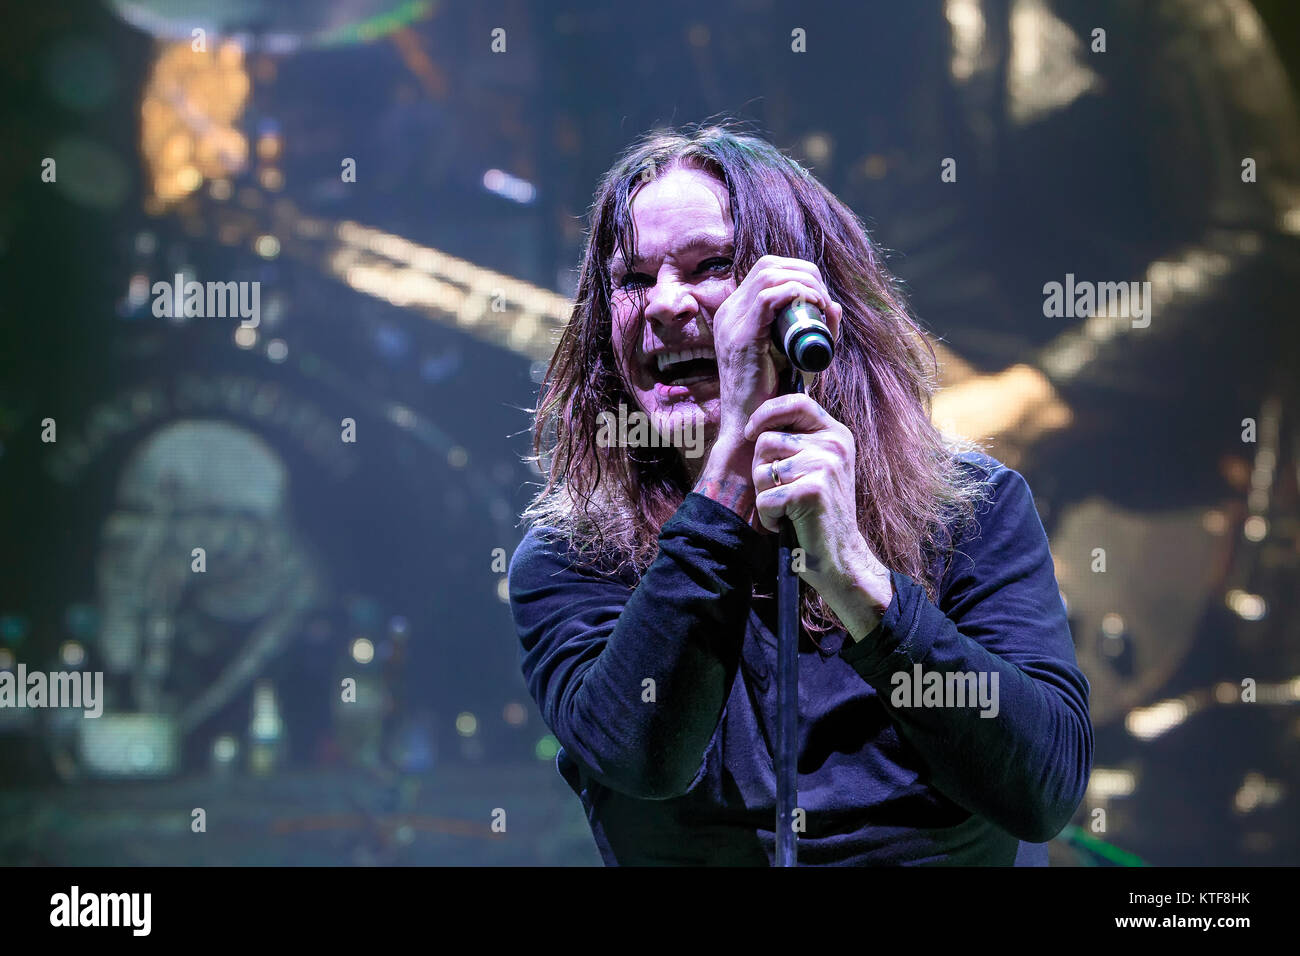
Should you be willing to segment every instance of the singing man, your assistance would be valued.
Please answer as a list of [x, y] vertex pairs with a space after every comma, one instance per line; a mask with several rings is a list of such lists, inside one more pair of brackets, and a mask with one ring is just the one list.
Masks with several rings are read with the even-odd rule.
[[[936, 355], [859, 219], [803, 167], [760, 138], [717, 125], [650, 134], [632, 146], [604, 177], [594, 199], [576, 299], [540, 393], [532, 437], [546, 481], [524, 516], [529, 528], [509, 567], [509, 591], [527, 685], [558, 742], [557, 769], [580, 799], [606, 865], [771, 865], [775, 856], [776, 530], [788, 518], [798, 540], [793, 564], [801, 580], [796, 833], [799, 865], [948, 864], [1047, 865], [1046, 843], [1070, 821], [1085, 792], [1094, 750], [1086, 679], [1079, 668], [1044, 529], [1024, 477], [971, 445], [941, 434], [928, 414], [937, 379]], [[777, 316], [796, 301], [818, 308], [834, 341], [834, 361], [799, 394], [783, 388], [789, 365], [770, 333]], [[704, 432], [706, 453], [690, 455], [664, 441], [598, 443], [602, 416], [622, 405], [643, 411], [661, 437]]]

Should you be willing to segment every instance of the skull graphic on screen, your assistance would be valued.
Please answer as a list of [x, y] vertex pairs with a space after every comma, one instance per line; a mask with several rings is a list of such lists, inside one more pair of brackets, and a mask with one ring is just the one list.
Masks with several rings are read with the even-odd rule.
[[183, 734], [192, 730], [238, 694], [288, 642], [318, 594], [317, 576], [287, 517], [288, 471], [277, 453], [252, 431], [225, 421], [187, 420], [168, 425], [148, 437], [131, 455], [119, 480], [114, 508], [105, 521], [97, 569], [102, 625], [99, 642], [108, 672], [129, 682], [132, 706], [140, 712], [173, 714]]

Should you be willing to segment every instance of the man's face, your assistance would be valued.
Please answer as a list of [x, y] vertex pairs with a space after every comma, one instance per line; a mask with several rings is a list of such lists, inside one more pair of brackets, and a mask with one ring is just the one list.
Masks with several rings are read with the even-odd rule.
[[[716, 310], [736, 288], [732, 265], [733, 229], [726, 186], [699, 169], [677, 167], [636, 188], [631, 205], [637, 249], [635, 261], [626, 264], [615, 254], [610, 266], [613, 295], [613, 340], [616, 354], [632, 356], [624, 371], [637, 401], [662, 436], [699, 435], [701, 427], [706, 444], [715, 438], [720, 418], [720, 389], [711, 328]], [[638, 295], [645, 296], [645, 323], [637, 342], [627, 341], [635, 332]]]

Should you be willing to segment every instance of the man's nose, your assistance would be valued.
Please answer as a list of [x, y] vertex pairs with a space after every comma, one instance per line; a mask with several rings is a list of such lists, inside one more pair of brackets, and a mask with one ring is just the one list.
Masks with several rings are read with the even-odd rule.
[[699, 312], [698, 304], [689, 285], [670, 278], [659, 280], [650, 290], [646, 310], [646, 317], [662, 325], [667, 325], [688, 320]]

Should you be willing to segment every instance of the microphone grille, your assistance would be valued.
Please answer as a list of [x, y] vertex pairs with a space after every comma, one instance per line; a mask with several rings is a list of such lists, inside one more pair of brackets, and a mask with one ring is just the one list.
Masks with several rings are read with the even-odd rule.
[[801, 335], [794, 344], [794, 363], [804, 371], [812, 373], [821, 372], [830, 366], [833, 356], [833, 351], [823, 335], [816, 332]]

